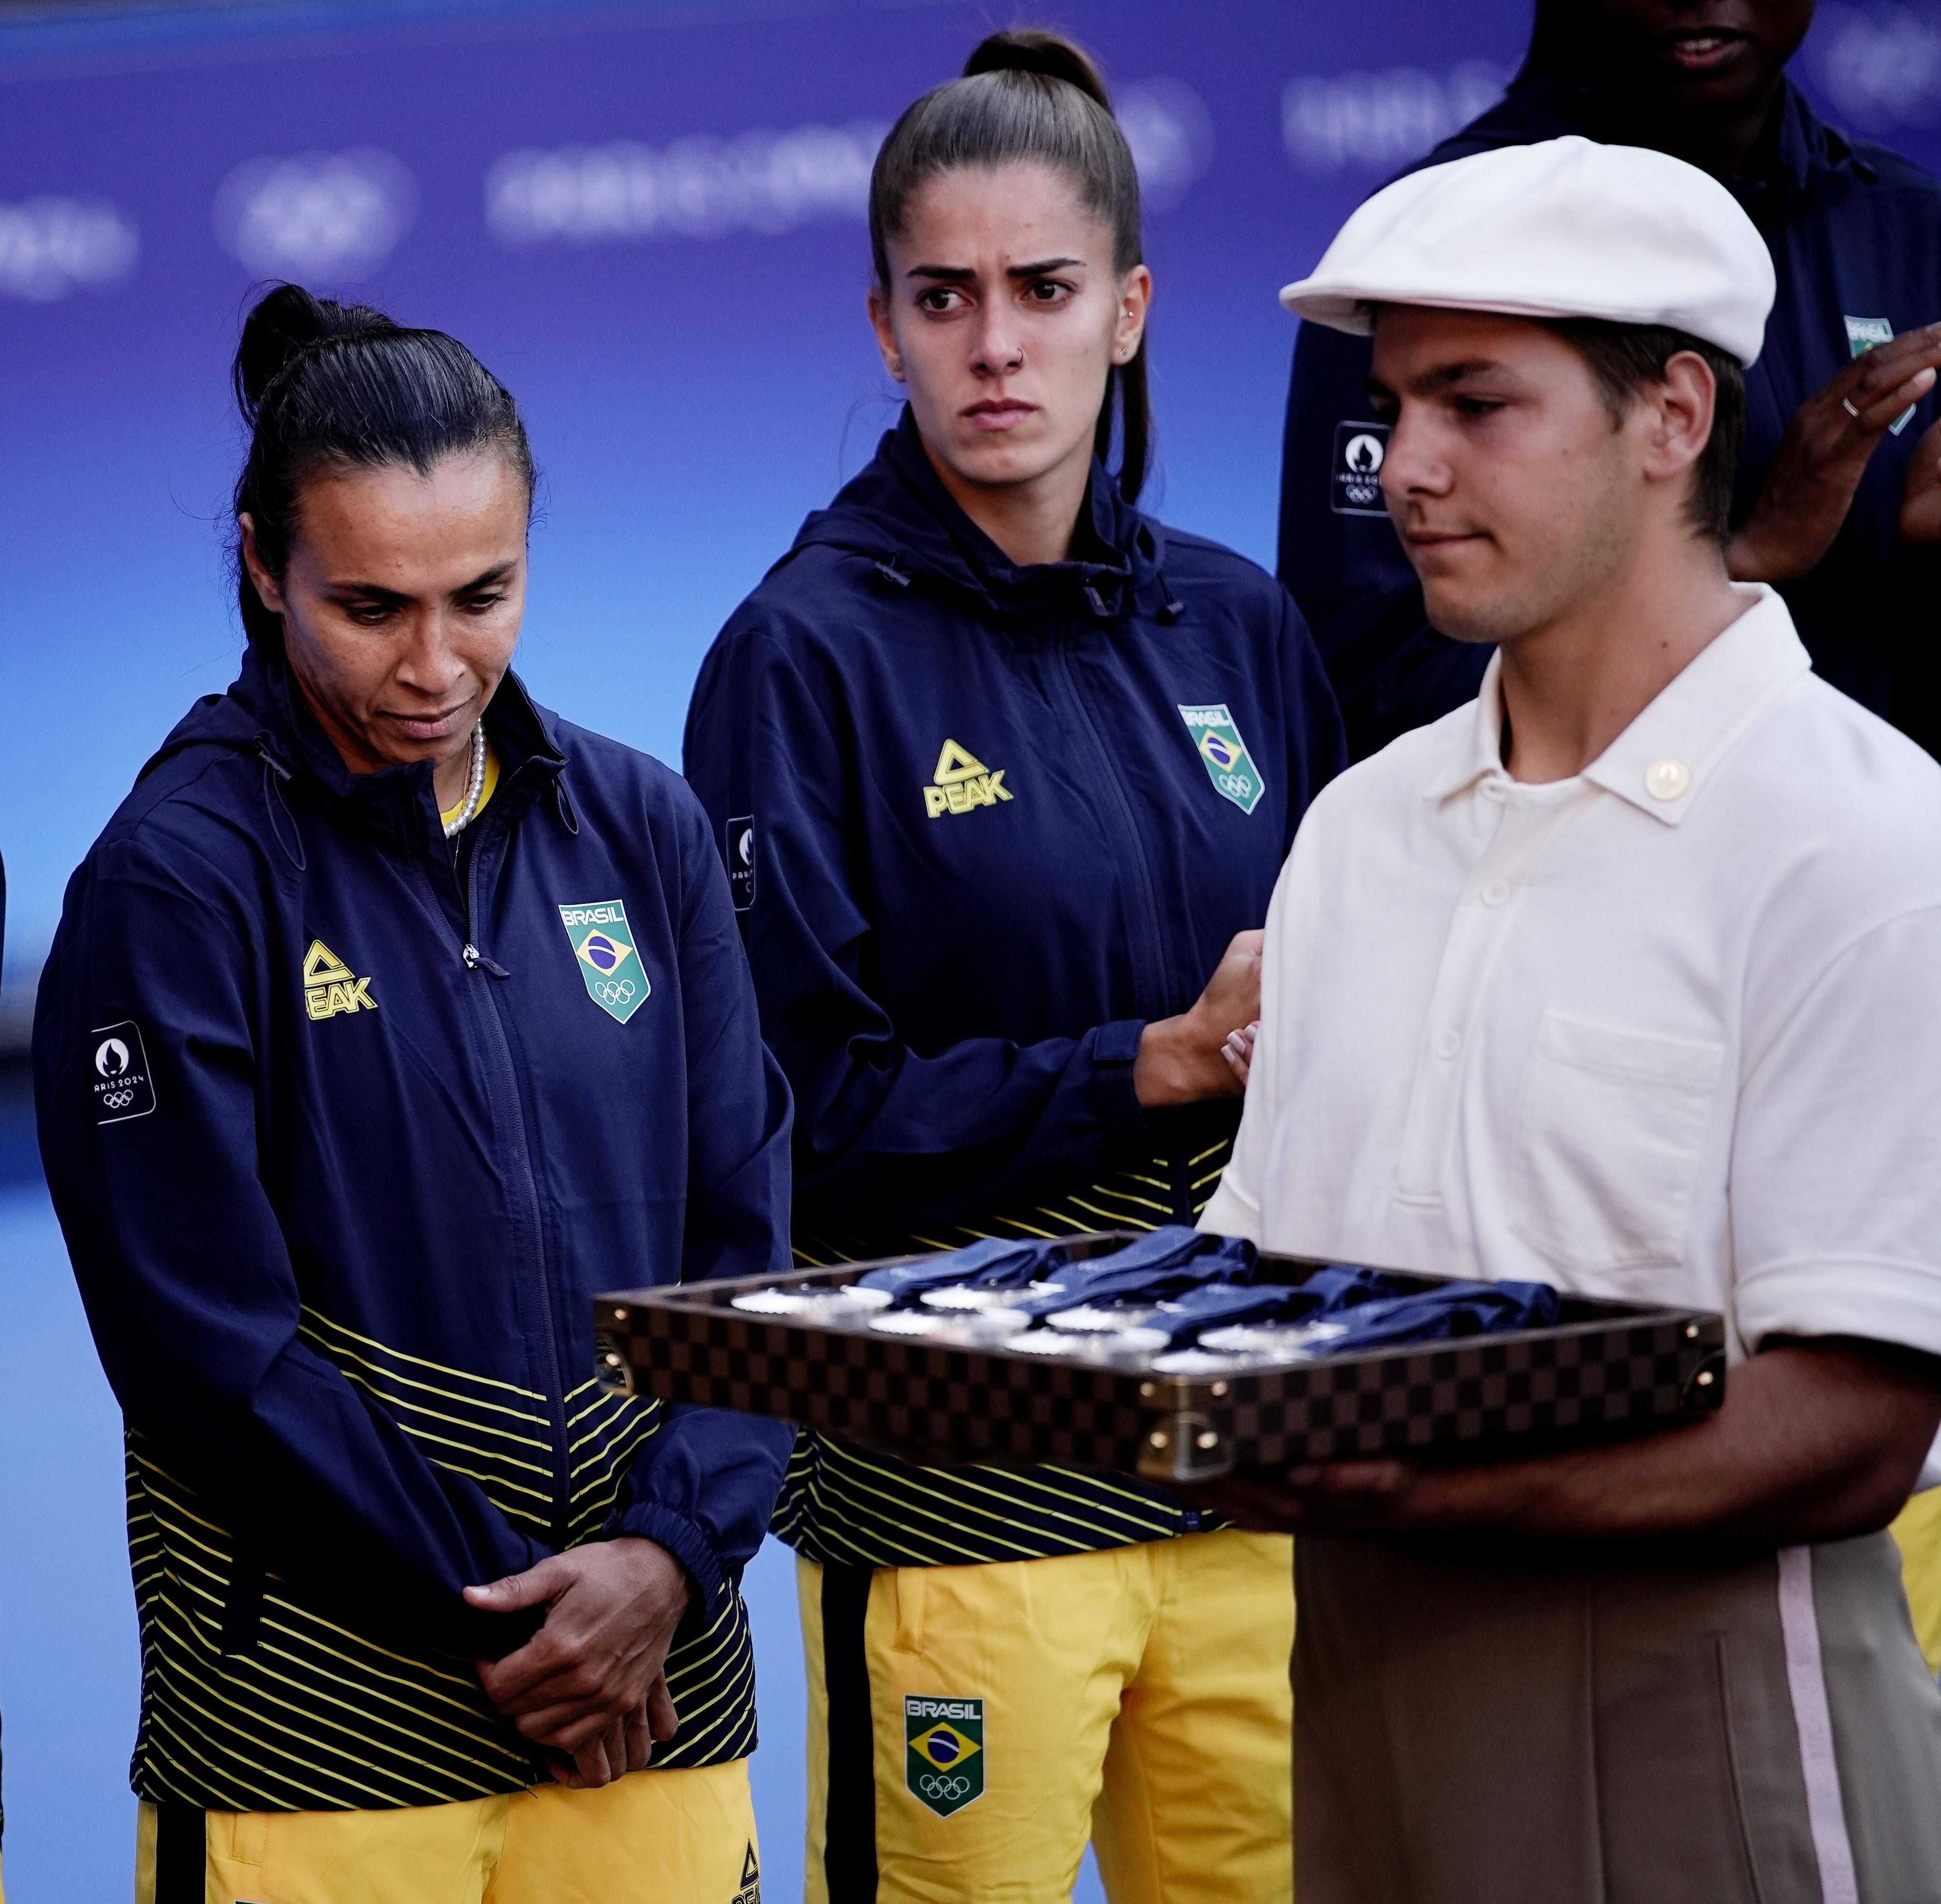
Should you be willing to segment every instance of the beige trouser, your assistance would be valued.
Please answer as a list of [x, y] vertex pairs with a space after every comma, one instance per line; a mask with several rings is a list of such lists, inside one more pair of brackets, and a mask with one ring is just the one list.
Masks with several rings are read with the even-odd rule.
[[1941, 1699], [1914, 1640], [1893, 1542], [1884, 1533], [1722, 1566], [1658, 1567], [1505, 1563], [1307, 1537], [1297, 1547], [1295, 1863], [1301, 1904], [1927, 1904], [1941, 1896]]

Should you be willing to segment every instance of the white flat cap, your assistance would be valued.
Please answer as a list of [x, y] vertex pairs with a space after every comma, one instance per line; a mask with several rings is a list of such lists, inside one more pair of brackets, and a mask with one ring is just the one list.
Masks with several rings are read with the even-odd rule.
[[1706, 173], [1662, 153], [1570, 136], [1478, 154], [1408, 174], [1374, 194], [1350, 217], [1311, 275], [1281, 291], [1281, 302], [1303, 317], [1346, 332], [1370, 333], [1374, 304], [1398, 304], [1497, 312], [1537, 318], [1580, 317], [1679, 329], [1751, 365], [1758, 356], [1776, 284], [1766, 244], [1732, 194]]

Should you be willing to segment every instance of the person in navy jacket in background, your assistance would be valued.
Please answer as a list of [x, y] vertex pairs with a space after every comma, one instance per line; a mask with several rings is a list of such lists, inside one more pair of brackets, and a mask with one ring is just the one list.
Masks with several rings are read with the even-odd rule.
[[667, 768], [538, 708], [508, 668], [522, 615], [533, 465], [512, 399], [455, 340], [280, 286], [250, 314], [235, 371], [252, 447], [236, 494], [240, 599], [249, 645], [237, 683], [193, 709], [148, 765], [74, 878], [38, 995], [34, 1060], [43, 1159], [97, 1344], [127, 1424], [130, 1544], [142, 1645], [137, 1904], [232, 1896], [436, 1904], [545, 1904], [598, 1892], [726, 1899], [747, 1890], [756, 1858], [745, 1760], [754, 1742], [752, 1650], [738, 1580], [766, 1532], [792, 1435], [785, 1426], [610, 1393], [598, 1378], [592, 1302], [603, 1290], [786, 1266], [788, 1094], [765, 1053], [727, 885], [698, 802]]
[[[796, 1094], [795, 1244], [805, 1261], [1191, 1220], [1213, 1192], [1239, 1114], [1222, 1041], [1255, 1016], [1259, 923], [1296, 825], [1343, 754], [1338, 717], [1310, 637], [1281, 585], [1230, 551], [1163, 526], [1136, 507], [1148, 450], [1142, 338], [1151, 280], [1142, 260], [1136, 174], [1095, 69], [1068, 41], [1031, 32], [995, 35], [890, 133], [873, 179], [873, 319], [887, 366], [910, 394], [897, 428], [730, 620], [703, 665], [687, 728], [685, 766], [715, 825], [744, 919], [766, 1035]], [[1114, 1900], [1285, 1899], [1290, 1556], [1122, 1476], [922, 1469], [805, 1435], [776, 1520], [800, 1554], [811, 1665], [811, 1899], [1066, 1899], [1089, 1834]], [[1116, 478], [1105, 468], [1117, 411], [1123, 448]]]
[[[1941, 434], [1933, 386], [1941, 347], [1941, 182], [1884, 147], [1849, 137], [1819, 120], [1784, 70], [1811, 23], [1814, 0], [1541, 0], [1527, 62], [1503, 100], [1434, 150], [1422, 164], [1573, 133], [1664, 150], [1717, 176], [1744, 205], [1771, 250], [1779, 286], [1762, 353], [1747, 376], [1748, 420], [1732, 514], [1732, 575], [1779, 586], [1820, 675], [1941, 753], [1941, 644], [1933, 639], [1941, 568]], [[1368, 340], [1307, 324], [1299, 331], [1288, 402], [1281, 497], [1279, 571], [1316, 632], [1358, 757], [1475, 698], [1489, 650], [1449, 640], [1429, 628], [1417, 582], [1386, 517], [1377, 475], [1386, 436], [1363, 393], [1371, 357]]]

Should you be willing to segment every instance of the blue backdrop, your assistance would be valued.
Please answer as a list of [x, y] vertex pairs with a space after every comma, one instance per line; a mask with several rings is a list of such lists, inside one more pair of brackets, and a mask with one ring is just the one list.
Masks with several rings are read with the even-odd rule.
[[[0, 26], [0, 827], [13, 898], [0, 1046], [10, 1038], [70, 871], [155, 744], [193, 698], [230, 680], [239, 647], [222, 552], [225, 495], [241, 451], [226, 371], [252, 283], [280, 276], [371, 298], [405, 321], [445, 327], [469, 343], [521, 399], [546, 475], [521, 667], [540, 697], [574, 718], [674, 759], [692, 676], [715, 628], [891, 420], [894, 406], [861, 316], [868, 263], [861, 215], [870, 157], [887, 121], [1010, 11], [946, 0], [821, 5], [347, 1], [29, 19]], [[1116, 84], [1148, 189], [1163, 513], [1270, 561], [1289, 322], [1273, 301], [1368, 187], [1489, 102], [1520, 57], [1530, 0], [1062, 0], [1046, 11], [1096, 49]], [[126, 1896], [134, 1658], [118, 1524], [117, 1431], [39, 1192], [0, 1199], [0, 1703], [7, 1715], [8, 1872], [16, 1904]], [[1824, 6], [1797, 71], [1832, 118], [1941, 160], [1941, 5]], [[768, 1750], [757, 1761], [772, 1900], [799, 1895], [799, 1700], [786, 1569], [772, 1549], [756, 1568]]]

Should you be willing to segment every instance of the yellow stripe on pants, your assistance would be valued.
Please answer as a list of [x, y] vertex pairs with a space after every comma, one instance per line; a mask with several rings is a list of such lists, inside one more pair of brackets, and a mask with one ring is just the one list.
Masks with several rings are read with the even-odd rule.
[[[871, 1580], [864, 1633], [873, 1743], [878, 1904], [1066, 1904], [1089, 1838], [1112, 1904], [1291, 1904], [1291, 1551], [1288, 1539], [1227, 1530], [1065, 1557], [979, 1566], [877, 1569]], [[830, 1749], [820, 1566], [798, 1561], [809, 1695], [808, 1904], [833, 1904], [824, 1873]], [[911, 1750], [934, 1720], [906, 1716], [906, 1698], [942, 1705], [981, 1701], [981, 1715], [946, 1747], [961, 1780], [983, 1789], [943, 1816], [913, 1790], [925, 1762]]]
[[[204, 1814], [207, 1899], [260, 1899], [277, 1904], [604, 1904], [634, 1898], [667, 1904], [761, 1904], [754, 1818], [744, 1759], [712, 1767], [632, 1773], [600, 1789], [576, 1790], [552, 1784], [476, 1800], [388, 1810]], [[155, 1899], [157, 1808], [144, 1802], [138, 1824], [136, 1904], [173, 1904]]]

